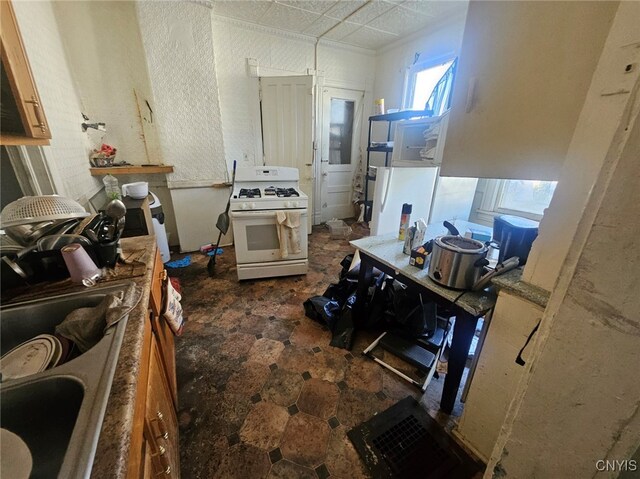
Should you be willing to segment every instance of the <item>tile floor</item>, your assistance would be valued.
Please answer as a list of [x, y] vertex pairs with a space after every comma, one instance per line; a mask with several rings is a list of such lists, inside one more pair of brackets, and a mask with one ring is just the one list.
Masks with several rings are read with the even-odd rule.
[[[425, 394], [359, 354], [374, 337], [369, 333], [358, 334], [352, 352], [329, 346], [330, 331], [304, 316], [302, 302], [311, 296], [322, 294], [328, 285], [337, 280], [341, 259], [352, 250], [347, 240], [330, 240], [327, 229], [315, 226], [309, 244], [309, 273], [304, 276], [238, 282], [235, 273], [235, 251], [228, 246], [217, 260], [215, 277], [209, 279], [206, 269], [207, 257], [193, 253], [190, 267], [170, 271], [170, 275], [180, 278], [184, 294], [183, 305], [188, 317], [183, 335], [176, 340], [182, 478], [363, 478], [368, 476], [346, 434], [347, 430], [411, 394], [446, 428], [451, 428], [452, 418], [437, 411], [443, 380], [433, 380]], [[355, 224], [352, 239], [369, 233], [364, 227]], [[461, 404], [457, 402], [453, 416], [461, 414]]]

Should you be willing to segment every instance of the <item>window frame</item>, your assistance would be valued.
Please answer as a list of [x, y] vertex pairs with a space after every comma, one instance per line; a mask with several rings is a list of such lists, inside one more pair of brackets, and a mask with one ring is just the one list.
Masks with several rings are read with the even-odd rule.
[[449, 62], [455, 61], [457, 55], [453, 53], [448, 54], [426, 60], [421, 62], [417, 62], [407, 68], [405, 76], [405, 85], [402, 105], [403, 109], [411, 109], [415, 91], [415, 86], [417, 75], [419, 72], [442, 65]]
[[544, 215], [501, 207], [500, 204], [506, 183], [509, 179], [480, 179], [476, 192], [476, 196], [472, 209], [472, 217], [470, 221], [482, 223], [488, 225], [492, 225], [494, 217], [502, 215], [513, 215], [527, 218], [536, 221], [540, 221]]

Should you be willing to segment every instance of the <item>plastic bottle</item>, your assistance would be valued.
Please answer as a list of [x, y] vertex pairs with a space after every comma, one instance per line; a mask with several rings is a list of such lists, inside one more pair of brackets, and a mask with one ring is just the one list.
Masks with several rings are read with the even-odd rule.
[[120, 199], [121, 197], [120, 191], [117, 178], [110, 174], [107, 174], [103, 179], [103, 183], [105, 187], [105, 191], [107, 196], [110, 200], [116, 199]]
[[399, 233], [398, 240], [404, 240], [406, 231], [409, 226], [410, 222], [410, 217], [412, 210], [412, 205], [404, 203], [402, 207], [402, 211], [401, 215]]

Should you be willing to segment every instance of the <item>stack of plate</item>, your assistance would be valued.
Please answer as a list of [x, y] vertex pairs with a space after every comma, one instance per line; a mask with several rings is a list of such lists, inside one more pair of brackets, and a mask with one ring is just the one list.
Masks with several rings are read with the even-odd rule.
[[49, 334], [44, 334], [33, 338], [17, 346], [5, 354], [0, 359], [0, 371], [3, 381], [10, 379], [16, 379], [34, 374], [56, 366], [60, 361], [63, 354], [63, 347], [61, 341], [56, 337]]

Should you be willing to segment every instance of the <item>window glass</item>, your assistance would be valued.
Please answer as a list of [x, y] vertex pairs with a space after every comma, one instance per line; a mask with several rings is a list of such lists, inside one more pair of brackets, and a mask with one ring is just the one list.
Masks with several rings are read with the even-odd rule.
[[249, 251], [279, 250], [280, 246], [276, 225], [272, 224], [246, 225], [247, 249]]
[[346, 165], [351, 163], [351, 159], [353, 139], [353, 129], [355, 105], [354, 101], [332, 98], [331, 105], [329, 139], [329, 164], [336, 165]]
[[454, 59], [443, 64], [417, 71], [414, 75], [412, 101], [409, 109], [420, 110], [425, 109], [425, 106], [436, 86], [453, 63]]
[[551, 181], [508, 180], [505, 180], [503, 186], [497, 205], [498, 209], [502, 209], [525, 212], [539, 215], [543, 215], [544, 211], [549, 205], [557, 184], [557, 182]]

